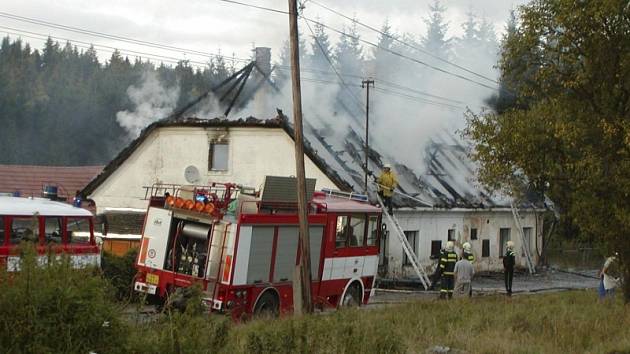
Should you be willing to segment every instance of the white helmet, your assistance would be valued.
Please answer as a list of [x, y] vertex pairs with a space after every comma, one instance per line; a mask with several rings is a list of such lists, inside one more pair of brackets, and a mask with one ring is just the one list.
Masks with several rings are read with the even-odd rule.
[[383, 165], [383, 168], [386, 169], [391, 169], [391, 164], [386, 163], [386, 164]]
[[469, 242], [465, 242], [462, 246], [463, 250], [466, 252], [470, 252], [472, 247], [471, 248], [471, 244]]
[[514, 247], [514, 242], [512, 241], [507, 241], [506, 246], [509, 249], [513, 249]]
[[454, 242], [452, 241], [448, 241], [446, 244], [445, 250], [446, 249], [448, 251], [452, 251], [454, 248]]

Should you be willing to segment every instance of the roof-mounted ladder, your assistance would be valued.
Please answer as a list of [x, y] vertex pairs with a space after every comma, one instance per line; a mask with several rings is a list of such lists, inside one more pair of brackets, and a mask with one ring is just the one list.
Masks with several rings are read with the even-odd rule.
[[531, 240], [526, 240], [525, 237], [522, 225], [520, 222], [520, 216], [518, 210], [512, 201], [510, 204], [513, 217], [519, 234], [521, 238], [522, 244], [526, 258], [527, 266], [530, 274], [536, 273], [536, 270], [531, 258], [530, 252], [530, 248]]
[[382, 200], [380, 195], [376, 194], [379, 202], [383, 209], [384, 210], [383, 215], [385, 215], [390, 225], [394, 225], [394, 233], [398, 238], [403, 246], [403, 250], [407, 256], [416, 274], [419, 278], [425, 290], [428, 290], [431, 285], [431, 282], [427, 274], [422, 266], [419, 261], [411, 245], [408, 241], [401, 227], [396, 218], [388, 213]]

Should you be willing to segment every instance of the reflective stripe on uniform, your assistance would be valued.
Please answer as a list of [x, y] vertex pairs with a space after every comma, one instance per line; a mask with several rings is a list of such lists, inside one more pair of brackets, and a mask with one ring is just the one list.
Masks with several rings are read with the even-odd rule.
[[441, 274], [446, 275], [454, 275], [454, 272], [444, 272]]

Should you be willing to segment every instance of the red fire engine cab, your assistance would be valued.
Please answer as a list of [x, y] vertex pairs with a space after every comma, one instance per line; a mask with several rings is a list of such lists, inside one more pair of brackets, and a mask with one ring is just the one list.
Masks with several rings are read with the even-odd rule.
[[20, 266], [19, 245], [23, 242], [31, 242], [36, 246], [40, 264], [45, 264], [50, 253], [57, 254], [68, 254], [74, 267], [79, 268], [91, 265], [100, 267], [100, 251], [95, 242], [93, 231], [93, 214], [87, 210], [64, 203], [42, 198], [2, 197], [0, 199], [0, 264], [6, 265], [8, 271], [18, 271]]
[[[210, 186], [184, 188], [172, 187], [173, 194], [165, 198], [152, 197], [145, 221], [137, 264], [138, 274], [134, 286], [135, 290], [164, 298], [178, 288], [200, 284], [204, 292], [204, 300], [211, 310], [228, 313], [236, 319], [265, 312], [275, 314], [293, 312], [293, 293], [292, 280], [295, 267], [299, 262], [298, 240], [298, 217], [295, 204], [280, 196], [292, 193], [295, 200], [295, 178], [267, 176], [261, 198], [240, 194], [233, 199], [234, 184], [214, 184]], [[368, 204], [365, 196], [329, 190], [311, 193], [308, 215], [312, 280], [311, 288], [314, 305], [322, 307], [333, 307], [366, 304], [369, 299], [378, 267], [379, 242], [381, 226], [381, 208]], [[270, 179], [276, 184], [293, 183], [293, 188], [268, 188]], [[155, 192], [162, 189], [151, 187]]]

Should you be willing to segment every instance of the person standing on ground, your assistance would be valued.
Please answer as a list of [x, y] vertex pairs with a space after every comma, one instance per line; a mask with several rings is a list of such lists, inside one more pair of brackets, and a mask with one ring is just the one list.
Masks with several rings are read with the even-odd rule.
[[[462, 258], [467, 259], [470, 263], [472, 267], [475, 261], [475, 257], [473, 253], [472, 252], [472, 248], [470, 243], [469, 242], [465, 242], [462, 247], [463, 249]], [[471, 282], [469, 289], [469, 297], [472, 297], [472, 284]]]
[[465, 257], [461, 257], [463, 258], [456, 262], [454, 269], [455, 284], [454, 295], [456, 297], [463, 297], [468, 295], [470, 298], [471, 288], [471, 284], [472, 278], [474, 274], [474, 269], [471, 262]]
[[513, 250], [514, 246], [513, 240], [506, 243], [506, 252], [503, 258], [504, 274], [506, 292], [508, 296], [512, 296], [512, 284], [514, 271], [515, 261], [515, 255]]
[[448, 241], [445, 248], [445, 252], [441, 255], [440, 262], [441, 281], [440, 282], [441, 286], [440, 293], [440, 299], [444, 299], [448, 296], [449, 300], [453, 296], [454, 282], [454, 270], [458, 257], [454, 250], [454, 244], [452, 241]]
[[392, 205], [392, 199], [393, 193], [398, 184], [397, 178], [393, 171], [391, 171], [391, 165], [385, 164], [383, 167], [384, 169], [380, 176], [376, 179], [379, 186], [379, 194], [383, 200], [384, 206], [388, 208], [388, 212], [391, 216], [393, 214]]
[[610, 299], [614, 299], [615, 292], [615, 288], [618, 286], [619, 282], [618, 274], [616, 266], [617, 266], [616, 258], [615, 256], [611, 256], [606, 259], [604, 266], [601, 271], [602, 283], [604, 289], [603, 296], [600, 292], [600, 300]]

